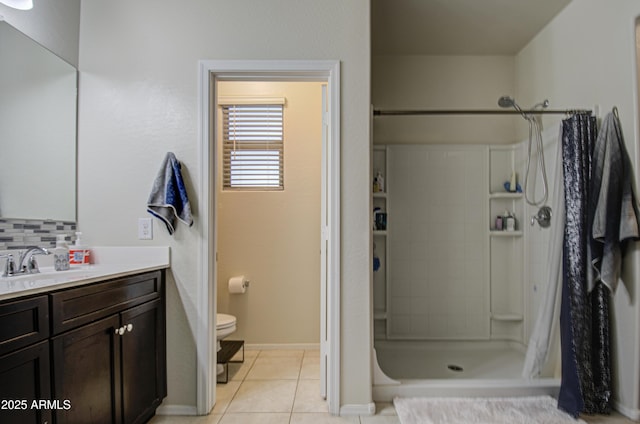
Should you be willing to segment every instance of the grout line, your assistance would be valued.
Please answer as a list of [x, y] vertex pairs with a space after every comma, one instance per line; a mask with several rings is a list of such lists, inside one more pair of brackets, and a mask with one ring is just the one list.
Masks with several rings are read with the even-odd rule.
[[298, 376], [296, 382], [296, 388], [294, 392], [293, 403], [292, 401], [291, 410], [289, 416], [289, 424], [291, 424], [293, 414], [299, 387], [300, 383], [301, 372], [304, 361], [304, 359], [306, 355], [306, 351], [304, 350], [303, 349], [303, 354], [300, 363], [298, 371]]
[[[229, 401], [227, 405], [221, 413], [219, 422], [224, 416], [227, 412], [231, 404], [236, 397], [239, 392], [249, 373], [255, 364], [257, 358], [257, 354], [256, 357], [251, 364], [248, 371], [240, 379], [238, 387], [234, 392]], [[246, 352], [245, 353], [245, 362], [247, 361]], [[229, 379], [228, 383], [233, 382], [233, 380]], [[245, 364], [242, 363], [241, 367]], [[226, 365], [229, 366], [229, 364]]]

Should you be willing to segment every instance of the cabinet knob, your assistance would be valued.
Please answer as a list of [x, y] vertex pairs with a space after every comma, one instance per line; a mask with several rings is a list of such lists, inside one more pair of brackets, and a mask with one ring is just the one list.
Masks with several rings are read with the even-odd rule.
[[133, 330], [133, 324], [129, 323], [126, 327], [127, 331], [130, 332]]
[[115, 334], [118, 335], [123, 335], [125, 332], [125, 327], [123, 326], [124, 327], [116, 328], [115, 330]]

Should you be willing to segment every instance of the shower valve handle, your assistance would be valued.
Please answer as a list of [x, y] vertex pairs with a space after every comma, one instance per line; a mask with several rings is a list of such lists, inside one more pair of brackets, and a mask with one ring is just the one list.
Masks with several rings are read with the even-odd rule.
[[552, 214], [552, 209], [548, 206], [542, 206], [539, 210], [537, 214], [531, 217], [531, 225], [533, 226], [537, 220], [539, 225], [543, 228], [547, 228], [550, 226], [550, 222]]

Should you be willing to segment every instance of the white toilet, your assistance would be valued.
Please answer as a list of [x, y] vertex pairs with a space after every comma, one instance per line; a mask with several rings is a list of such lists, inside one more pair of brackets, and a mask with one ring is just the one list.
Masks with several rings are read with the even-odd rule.
[[219, 313], [216, 316], [216, 327], [218, 346], [218, 351], [220, 347], [218, 342], [231, 334], [236, 331], [236, 317], [232, 315]]
[[[236, 331], [236, 317], [232, 315], [219, 313], [216, 316], [216, 331], [217, 347], [217, 351], [220, 351], [221, 347], [220, 341], [230, 335]], [[224, 369], [222, 365], [218, 364], [217, 367], [217, 374], [223, 373]]]

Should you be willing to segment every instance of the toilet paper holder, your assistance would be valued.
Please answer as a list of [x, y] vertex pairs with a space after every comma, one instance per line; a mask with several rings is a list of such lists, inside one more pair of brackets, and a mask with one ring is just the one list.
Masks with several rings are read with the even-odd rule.
[[244, 277], [244, 274], [239, 276], [231, 277], [228, 282], [229, 292], [233, 294], [243, 294], [250, 285], [250, 281]]

